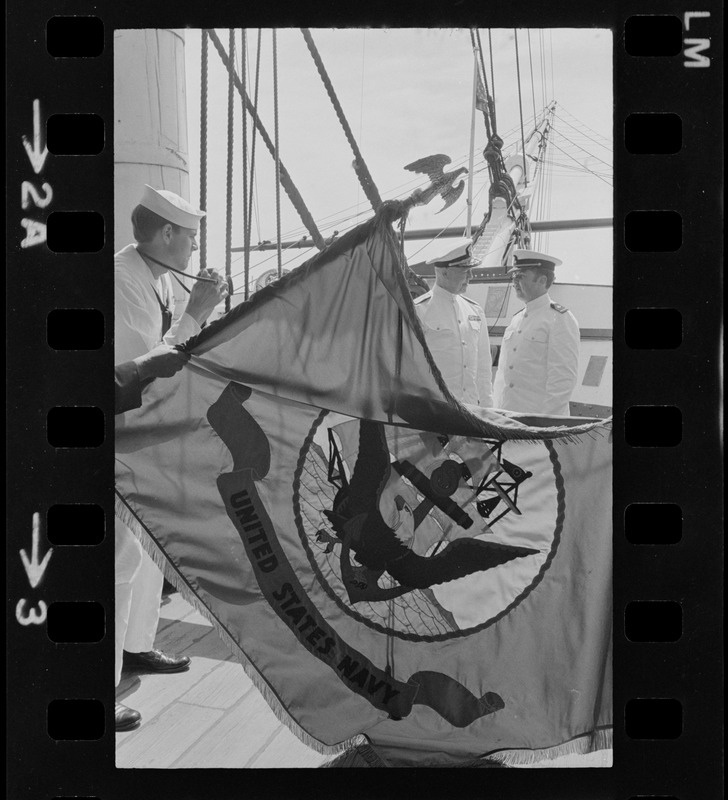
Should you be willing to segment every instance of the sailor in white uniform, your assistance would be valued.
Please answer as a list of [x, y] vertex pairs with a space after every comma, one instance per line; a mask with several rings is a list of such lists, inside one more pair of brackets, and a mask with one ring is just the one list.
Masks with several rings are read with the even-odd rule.
[[569, 400], [576, 385], [579, 360], [579, 327], [576, 319], [568, 309], [552, 301], [548, 291], [554, 280], [556, 266], [562, 263], [559, 259], [530, 250], [515, 250], [514, 265], [510, 271], [518, 298], [526, 302], [526, 306], [514, 315], [504, 334], [494, 386], [494, 407], [514, 411], [565, 416], [569, 416]]
[[472, 273], [470, 269], [481, 262], [471, 255], [472, 242], [467, 240], [443, 256], [426, 262], [435, 266], [436, 283], [430, 291], [415, 300], [415, 308], [424, 330], [427, 344], [449, 390], [460, 402], [487, 407], [493, 406], [491, 374], [492, 361], [487, 323], [484, 310], [476, 301], [464, 296]]
[[[186, 270], [191, 254], [197, 249], [196, 238], [199, 222], [205, 214], [174, 193], [146, 185], [141, 202], [131, 213], [136, 243], [128, 245], [115, 255], [115, 355], [117, 363], [142, 360], [161, 343], [171, 347], [184, 342], [198, 332], [216, 306], [228, 293], [227, 282], [213, 270], [207, 270], [203, 276], [211, 280], [196, 283], [190, 294], [184, 313], [173, 323], [173, 299], [168, 269]], [[167, 654], [153, 647], [158, 626], [163, 575], [124, 522], [115, 517], [115, 658], [116, 686], [120, 681], [122, 665], [153, 672], [176, 672], [186, 670], [190, 661], [189, 657]], [[136, 725], [141, 717], [139, 712], [117, 702], [115, 709], [116, 730], [126, 730]], [[124, 414], [118, 414], [117, 425], [124, 425]]]

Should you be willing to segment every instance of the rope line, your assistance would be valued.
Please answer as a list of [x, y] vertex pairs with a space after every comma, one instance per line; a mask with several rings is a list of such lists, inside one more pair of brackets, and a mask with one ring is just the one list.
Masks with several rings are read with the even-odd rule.
[[[247, 143], [248, 139], [247, 124], [247, 113], [243, 102], [242, 107], [242, 152], [243, 170], [243, 228], [244, 250], [244, 272], [245, 296], [247, 300], [250, 268], [250, 253], [249, 249], [250, 235], [250, 226], [248, 218], [248, 160]], [[247, 91], [248, 78], [247, 71], [247, 29], [241, 29], [241, 80]], [[233, 294], [232, 287], [229, 294]]]
[[[495, 107], [496, 99], [496, 93], [494, 75], [494, 68], [493, 53], [491, 33], [491, 29], [488, 29], [489, 49], [489, 55], [491, 71], [491, 81], [493, 101]], [[494, 116], [494, 125], [495, 123], [495, 114]]]
[[572, 113], [562, 105], [560, 105], [561, 110], [568, 114], [575, 121], [595, 135], [609, 143], [611, 149], [612, 142], [611, 138], [607, 137], [600, 133], [596, 131], [578, 118]]
[[274, 92], [274, 131], [275, 153], [275, 177], [276, 232], [277, 238], [277, 259], [278, 277], [280, 278], [282, 274], [281, 233], [280, 181], [280, 156], [279, 123], [277, 46], [277, 32], [273, 28], [272, 33], [273, 82]]
[[547, 97], [545, 77], [545, 67], [544, 44], [544, 39], [543, 30], [539, 30], [540, 69], [541, 75], [542, 103], [545, 108], [547, 104]]
[[575, 142], [568, 137], [560, 131], [557, 133], [564, 139], [579, 150], [598, 161], [611, 170], [612, 166], [611, 164], [598, 157], [588, 150], [583, 146]]
[[[363, 143], [363, 120], [364, 98], [364, 90], [365, 68], [366, 61], [365, 58], [366, 30], [362, 30], [362, 45], [361, 68], [360, 97], [359, 119], [358, 140]], [[360, 201], [360, 197], [361, 183], [357, 191], [357, 201], [356, 206], [358, 211]]]
[[612, 147], [602, 143], [580, 130], [565, 119], [562, 116], [558, 115], [558, 118], [573, 130], [581, 136], [582, 136], [612, 153], [613, 151]]
[[552, 142], [553, 146], [573, 160], [578, 164], [585, 170], [609, 185], [612, 185], [608, 180], [604, 178], [598, 173], [590, 169], [584, 164], [580, 163], [576, 158], [560, 147], [554, 142]]
[[[492, 137], [492, 130], [489, 109], [490, 104], [488, 98], [489, 95], [487, 82], [487, 78], [483, 67], [483, 74], [485, 77], [485, 81], [481, 81], [485, 95], [485, 106], [482, 110], [486, 131], [486, 136], [489, 141]], [[479, 50], [479, 42], [474, 28], [470, 29], [471, 46], [473, 50], [473, 54], [476, 64], [476, 69], [478, 76], [478, 80], [481, 80], [481, 76], [480, 71], [482, 67], [482, 51]], [[480, 52], [480, 60], [475, 54]]]
[[[255, 162], [257, 135], [257, 128], [253, 126], [252, 136], [251, 153], [250, 195], [248, 205], [247, 240], [246, 244], [249, 251], [250, 247], [250, 238], [252, 231], [252, 221], [254, 190], [257, 188], [257, 177], [255, 173], [256, 160]], [[258, 107], [259, 91], [260, 66], [262, 45], [262, 29], [258, 28], [258, 32], [256, 56], [256, 68], [254, 98], [253, 104], [256, 109]], [[244, 113], [246, 113], [244, 99], [243, 101]], [[246, 299], [247, 297], [248, 288], [246, 282]], [[259, 214], [255, 218], [259, 223]], [[260, 239], [260, 230], [258, 230], [258, 236]]]
[[552, 100], [555, 96], [554, 66], [553, 55], [553, 32], [549, 29], [549, 47], [551, 70], [551, 93]]
[[[200, 153], [200, 206], [205, 211], [207, 203], [207, 138], [208, 116], [208, 38], [207, 31], [203, 29], [201, 44], [201, 102]], [[205, 270], [207, 258], [207, 220], [204, 216], [200, 221], [200, 267]]]
[[525, 186], [528, 187], [528, 178], [526, 162], [524, 127], [522, 103], [521, 83], [518, 44], [518, 33], [517, 29], [514, 29], [514, 35], [516, 58], [517, 78], [520, 118], [523, 163], [524, 181]]
[[535, 93], [535, 89], [533, 71], [532, 51], [531, 42], [530, 29], [527, 28], [529, 57], [530, 71], [532, 94], [533, 107], [534, 123], [536, 119]]
[[[213, 29], [209, 29], [209, 35], [225, 67], [233, 73], [233, 78], [236, 88], [243, 98], [247, 109], [254, 121], [259, 133], [271, 155], [275, 158], [275, 149], [273, 143], [240, 81], [229, 58], [216, 33]], [[317, 228], [313, 218], [284, 165], [280, 162], [280, 181], [299, 215], [309, 231], [317, 247], [322, 250], [325, 246], [324, 240]]]
[[362, 156], [329, 77], [327, 73], [309, 29], [301, 28], [302, 33], [327, 92], [346, 137], [355, 157], [355, 170], [358, 179], [372, 207], [375, 211], [381, 206], [382, 202], [380, 195]]
[[[232, 72], [228, 75], [227, 113], [227, 160], [226, 183], [226, 227], [225, 250], [225, 275], [228, 282], [229, 293], [225, 301], [225, 310], [230, 311], [230, 292], [232, 292], [231, 265], [232, 225], [233, 166], [234, 124], [234, 100]], [[231, 61], [234, 62], [235, 56], [235, 30], [230, 27], [229, 32], [228, 50]]]

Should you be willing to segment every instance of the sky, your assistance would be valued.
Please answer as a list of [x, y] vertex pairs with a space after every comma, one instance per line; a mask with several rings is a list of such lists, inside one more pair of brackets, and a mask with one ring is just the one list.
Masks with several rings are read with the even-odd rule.
[[[456, 166], [468, 165], [472, 109], [473, 53], [468, 29], [315, 29], [311, 32], [368, 169], [384, 200], [408, 195], [428, 179], [402, 169], [409, 162], [436, 153], [448, 154]], [[490, 32], [498, 132], [506, 141], [505, 153], [520, 140], [521, 110], [526, 136], [545, 103], [556, 100], [557, 112], [548, 155], [555, 164], [542, 175], [543, 192], [537, 206], [530, 209], [531, 221], [612, 217], [612, 33], [601, 29], [519, 29], [520, 107], [514, 30], [495, 29]], [[280, 157], [325, 238], [366, 219], [373, 213], [352, 168], [353, 155], [299, 29], [277, 30], [278, 125]], [[227, 74], [213, 45], [209, 45], [208, 266], [225, 269], [227, 108]], [[612, 284], [612, 228], [543, 234], [532, 246], [562, 259], [557, 280], [564, 282]], [[200, 31], [186, 30], [185, 39], [191, 202], [199, 202]], [[256, 185], [251, 243], [277, 239], [274, 161], [258, 137], [256, 148]], [[273, 140], [275, 127], [272, 30], [262, 30], [258, 113]], [[441, 199], [411, 211], [407, 230], [465, 226], [467, 188], [459, 200], [440, 214]], [[235, 94], [232, 247], [242, 246], [242, 110]], [[481, 152], [487, 141], [482, 115], [476, 118], [473, 225], [480, 223], [487, 208], [487, 176]], [[282, 188], [280, 194], [281, 240], [296, 240], [307, 232]], [[409, 242], [406, 249], [411, 264], [449, 250], [448, 240]], [[251, 255], [252, 278], [278, 265], [275, 250]], [[247, 31], [249, 95], [253, 96], [258, 30]], [[290, 250], [283, 253], [283, 269], [294, 267], [316, 251]], [[232, 269], [237, 290], [243, 286], [243, 254], [233, 253]], [[490, 79], [489, 31], [480, 30], [485, 62]], [[237, 31], [236, 43], [239, 74], [241, 33]], [[217, 31], [227, 49], [228, 31]], [[248, 124], [250, 154], [252, 126]]]

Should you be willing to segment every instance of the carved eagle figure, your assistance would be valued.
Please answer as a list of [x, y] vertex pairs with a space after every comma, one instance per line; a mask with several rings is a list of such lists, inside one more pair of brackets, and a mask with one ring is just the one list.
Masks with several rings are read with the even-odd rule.
[[455, 182], [460, 175], [469, 171], [464, 167], [445, 173], [444, 168], [451, 163], [451, 158], [444, 154], [435, 154], [417, 160], [405, 166], [404, 169], [417, 173], [427, 174], [432, 183], [421, 192], [421, 197], [417, 197], [416, 204], [424, 204], [430, 201], [438, 192], [446, 203], [437, 213], [442, 212], [454, 203], [461, 195], [465, 186], [464, 180], [460, 180], [456, 186]]

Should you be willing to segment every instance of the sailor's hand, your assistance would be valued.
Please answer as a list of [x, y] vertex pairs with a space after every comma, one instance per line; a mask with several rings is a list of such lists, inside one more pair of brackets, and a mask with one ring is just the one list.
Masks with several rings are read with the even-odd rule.
[[206, 269], [199, 272], [199, 277], [214, 278], [215, 284], [208, 281], [197, 281], [191, 292], [186, 309], [186, 313], [193, 317], [200, 325], [205, 322], [216, 306], [228, 296], [228, 285], [226, 280], [214, 270]]
[[191, 356], [171, 346], [163, 344], [134, 360], [137, 367], [140, 379], [143, 382], [150, 379], [173, 376], [185, 365]]

